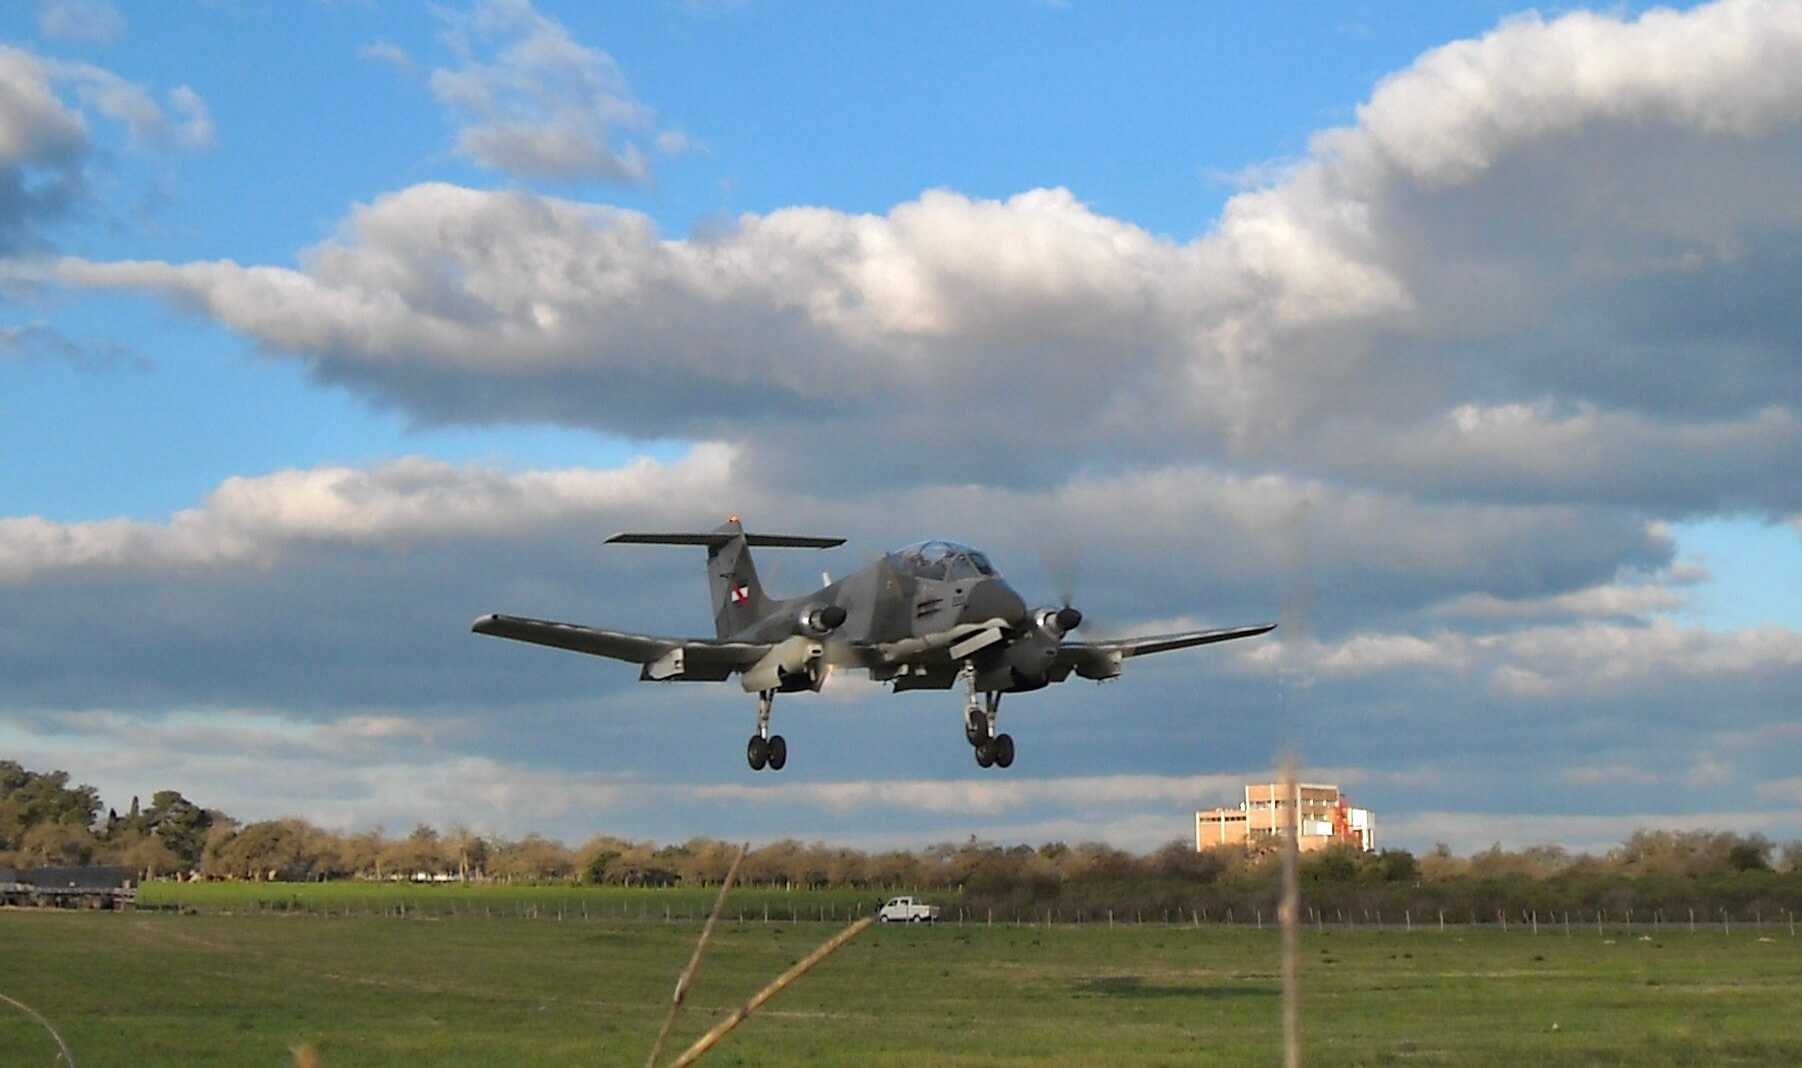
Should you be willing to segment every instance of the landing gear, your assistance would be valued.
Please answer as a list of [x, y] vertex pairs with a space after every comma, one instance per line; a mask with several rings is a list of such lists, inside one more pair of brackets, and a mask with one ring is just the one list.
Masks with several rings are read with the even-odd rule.
[[1014, 742], [1010, 735], [995, 731], [1002, 695], [1001, 691], [978, 691], [976, 687], [974, 666], [966, 660], [962, 672], [966, 686], [967, 697], [965, 717], [966, 740], [972, 745], [977, 764], [984, 769], [997, 765], [1004, 769], [1012, 765], [1015, 754]]
[[773, 771], [781, 771], [786, 763], [787, 749], [785, 740], [780, 734], [772, 735], [769, 730], [770, 715], [775, 691], [768, 690], [759, 692], [757, 733], [750, 738], [747, 747], [747, 761], [753, 771], [763, 770], [766, 766]]

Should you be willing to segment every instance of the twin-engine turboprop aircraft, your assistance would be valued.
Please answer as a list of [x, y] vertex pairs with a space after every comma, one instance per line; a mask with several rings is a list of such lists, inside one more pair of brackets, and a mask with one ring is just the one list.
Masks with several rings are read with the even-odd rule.
[[746, 747], [751, 769], [782, 770], [788, 753], [783, 736], [769, 732], [773, 697], [780, 692], [818, 691], [834, 667], [865, 669], [874, 680], [892, 682], [894, 690], [948, 689], [961, 680], [966, 690], [965, 733], [980, 767], [1010, 767], [1016, 754], [1012, 736], [996, 731], [1002, 693], [1032, 691], [1075, 675], [1098, 681], [1117, 677], [1129, 657], [1259, 635], [1274, 629], [1275, 623], [1096, 642], [1066, 641], [1083, 616], [1068, 604], [1030, 610], [981, 551], [942, 539], [917, 543], [885, 556], [869, 567], [800, 598], [772, 599], [762, 589], [749, 551], [751, 547], [831, 548], [845, 539], [745, 533], [737, 517], [708, 533], [620, 533], [608, 542], [706, 547], [717, 638], [667, 638], [496, 614], [482, 616], [472, 626], [474, 632], [640, 663], [642, 681], [722, 681], [737, 673], [745, 691], [758, 694], [757, 730]]

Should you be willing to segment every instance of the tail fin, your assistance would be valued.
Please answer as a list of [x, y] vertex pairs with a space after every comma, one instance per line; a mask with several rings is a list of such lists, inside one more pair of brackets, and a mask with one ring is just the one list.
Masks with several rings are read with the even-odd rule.
[[709, 533], [620, 533], [606, 540], [611, 543], [678, 545], [698, 545], [707, 548], [709, 582], [718, 638], [726, 638], [751, 626], [769, 614], [773, 604], [763, 591], [749, 549], [754, 546], [806, 548], [828, 548], [842, 545], [845, 539], [791, 535], [746, 534], [736, 516]]

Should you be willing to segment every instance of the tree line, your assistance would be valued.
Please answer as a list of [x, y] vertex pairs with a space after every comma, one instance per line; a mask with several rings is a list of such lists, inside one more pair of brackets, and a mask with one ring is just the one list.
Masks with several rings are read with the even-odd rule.
[[[247, 822], [195, 804], [173, 789], [156, 792], [145, 806], [135, 796], [126, 812], [104, 808], [94, 787], [72, 784], [64, 771], [40, 773], [0, 760], [0, 867], [105, 863], [133, 866], [146, 878], [173, 876], [267, 880], [458, 879], [634, 886], [714, 886], [723, 880], [738, 847], [705, 836], [670, 845], [600, 834], [576, 848], [534, 834], [507, 840], [456, 826], [444, 831], [422, 824], [400, 837], [376, 829], [341, 834], [294, 818]], [[1779, 845], [1758, 834], [1645, 829], [1600, 855], [1572, 852], [1555, 845], [1489, 849], [1462, 858], [1442, 844], [1419, 856], [1407, 850], [1336, 847], [1304, 854], [1299, 864], [1304, 906], [1316, 922], [1390, 917], [1463, 922], [1570, 914], [1676, 922], [1695, 915], [1778, 916], [1802, 911], [1802, 840]], [[750, 885], [883, 891], [905, 889], [955, 894], [962, 907], [1009, 915], [1043, 915], [1081, 921], [1109, 914], [1244, 920], [1275, 915], [1281, 858], [1274, 850], [1233, 846], [1199, 850], [1181, 838], [1143, 855], [1095, 842], [1007, 846], [972, 840], [873, 853], [822, 843], [779, 840], [749, 851], [737, 878]]]

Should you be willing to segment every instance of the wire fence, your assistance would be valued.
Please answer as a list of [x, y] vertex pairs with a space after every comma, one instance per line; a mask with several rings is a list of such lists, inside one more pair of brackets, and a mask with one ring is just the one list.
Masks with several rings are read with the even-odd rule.
[[[1311, 908], [1304, 903], [1298, 916], [1303, 931], [1441, 932], [1456, 929], [1490, 929], [1534, 935], [1621, 932], [1664, 934], [1712, 932], [1797, 937], [1796, 912], [1722, 907], [1613, 911], [1606, 909], [1503, 910], [1451, 909], [1385, 911]], [[317, 899], [303, 894], [254, 895], [223, 901], [213, 897], [184, 902], [180, 894], [139, 908], [187, 913], [502, 920], [529, 920], [568, 923], [634, 923], [701, 924], [712, 909], [699, 901], [627, 901], [587, 897], [462, 900], [425, 894], [366, 900]], [[942, 906], [937, 925], [1015, 927], [1277, 929], [1277, 911], [1224, 909], [1000, 908], [955, 904]], [[881, 902], [768, 902], [729, 907], [720, 919], [737, 924], [843, 924], [876, 914]]]

